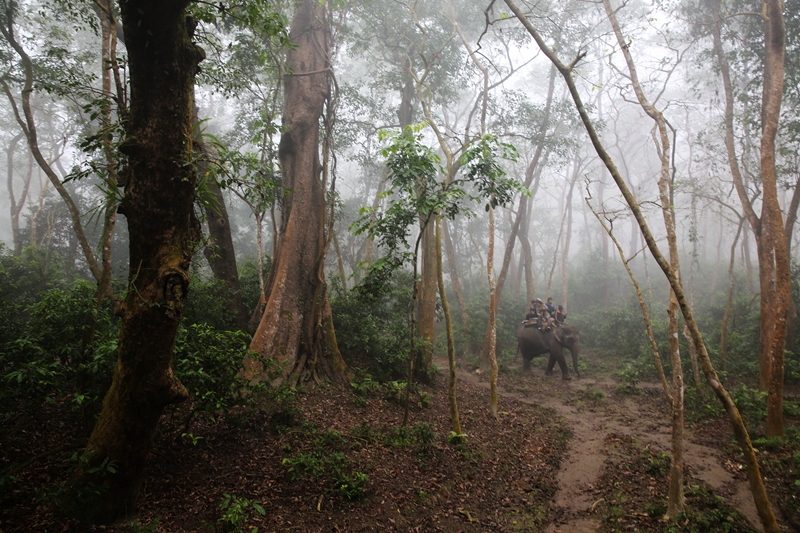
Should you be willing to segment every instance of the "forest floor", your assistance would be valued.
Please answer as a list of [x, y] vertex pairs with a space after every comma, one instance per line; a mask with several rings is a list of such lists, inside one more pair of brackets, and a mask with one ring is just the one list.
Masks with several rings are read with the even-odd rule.
[[[381, 386], [361, 377], [356, 388], [323, 387], [270, 397], [259, 404], [234, 409], [214, 421], [202, 418], [184, 435], [164, 418], [143, 483], [136, 519], [115, 526], [95, 527], [91, 531], [122, 532], [261, 532], [440, 531], [449, 532], [492, 531], [559, 533], [609, 532], [747, 532], [760, 530], [745, 474], [727, 422], [719, 417], [686, 424], [686, 513], [678, 522], [664, 523], [670, 443], [668, 413], [659, 385], [643, 383], [634, 389], [620, 385], [613, 377], [613, 365], [587, 354], [582, 378], [569, 381], [545, 375], [540, 367], [523, 374], [517, 362], [507, 365], [500, 377], [500, 417], [496, 420], [489, 415], [488, 376], [467, 368], [459, 371], [458, 400], [465, 439], [451, 438], [445, 371], [432, 386], [422, 386], [413, 397], [407, 430], [400, 429], [403, 413], [400, 388], [390, 383]], [[61, 518], [56, 510], [59, 488], [75, 464], [55, 454], [36, 462], [0, 486], [0, 533], [86, 531], [79, 524]], [[31, 424], [0, 445], [4, 455], [22, 460], [67, 442], [65, 417], [56, 404], [31, 416]], [[799, 497], [768, 478], [774, 502]], [[789, 516], [782, 531], [791, 531], [797, 517]]]

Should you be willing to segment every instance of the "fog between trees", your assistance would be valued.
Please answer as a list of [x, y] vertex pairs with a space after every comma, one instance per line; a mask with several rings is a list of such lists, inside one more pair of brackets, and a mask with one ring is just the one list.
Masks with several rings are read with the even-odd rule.
[[[741, 210], [734, 198], [723, 147], [722, 122], [724, 99], [708, 36], [701, 35], [703, 21], [690, 18], [693, 6], [675, 5], [665, 9], [636, 2], [620, 8], [619, 17], [645, 87], [663, 108], [674, 131], [674, 203], [681, 254], [693, 260], [706, 288], [719, 289]], [[353, 285], [363, 244], [346, 231], [361, 207], [371, 205], [381, 179], [378, 129], [398, 127], [397, 109], [400, 104], [401, 67], [394, 64], [418, 33], [409, 10], [398, 4], [389, 8], [360, 4], [349, 9], [337, 23], [335, 70], [339, 93], [336, 128], [337, 190], [341, 202], [336, 223], [348, 284]], [[583, 198], [591, 194], [593, 204], [614, 219], [614, 230], [630, 256], [642, 249], [639, 233], [589, 146], [563, 86], [557, 79], [551, 121], [530, 215], [537, 295], [545, 295], [554, 256], [560, 264], [565, 230], [565, 199], [574, 180], [572, 199], [573, 219], [569, 263], [611, 261], [607, 238], [585, 209]], [[577, 67], [577, 81], [611, 155], [647, 213], [657, 213], [658, 155], [652, 142], [652, 125], [637, 104], [624, 70], [624, 62], [600, 6], [575, 3], [554, 10], [561, 24], [541, 27], [545, 33], [560, 32], [564, 57], [581, 49], [587, 53]], [[507, 8], [497, 5], [490, 12], [491, 27], [484, 33], [484, 5], [459, 4], [456, 14], [474, 46], [480, 36], [480, 51], [492, 67], [488, 129], [506, 137], [522, 154], [517, 164], [507, 164], [509, 174], [524, 182], [524, 172], [533, 157], [547, 95], [549, 64], [507, 14]], [[206, 58], [196, 92], [202, 129], [233, 148], [257, 154], [258, 144], [250, 142], [262, 127], [269, 90], [276, 85], [265, 68], [233, 60], [239, 49], [225, 50], [228, 45], [246, 46], [241, 35], [201, 23], [199, 35], [218, 40], [219, 56]], [[474, 108], [481, 86], [480, 76], [453, 34], [449, 4], [419, 6], [423, 23], [437, 30], [439, 39], [450, 39], [445, 50], [432, 40], [415, 61], [436, 57], [427, 84], [433, 110], [456, 150], [463, 144], [465, 127], [478, 128]], [[75, 99], [38, 90], [32, 98], [42, 145], [65, 175], [86, 159], [77, 146], [93, 128], [90, 114], [82, 113]], [[737, 136], [754, 195], [758, 192], [758, 166], [755, 160], [759, 109], [756, 57], [740, 67]], [[83, 32], [57, 35], [52, 42], [32, 41], [31, 53], [46, 54], [57, 46], [87, 83], [99, 76], [101, 67], [94, 33], [84, 24]], [[483, 280], [478, 261], [485, 260], [486, 224], [476, 218], [457, 220], [451, 230], [465, 280]], [[226, 190], [238, 259], [255, 256], [255, 230], [251, 212], [237, 197]], [[782, 106], [786, 134], [778, 138], [785, 156], [779, 161], [782, 205], [788, 210], [796, 176], [791, 133], [791, 104]], [[19, 214], [23, 233], [34, 215], [46, 180], [34, 161], [30, 187]], [[748, 272], [747, 287], [755, 290], [753, 234], [745, 227], [737, 252], [742, 273]], [[29, 166], [25, 144], [18, 142], [12, 159], [15, 201], [19, 203]], [[94, 186], [72, 181], [84, 213], [100, 200]], [[51, 20], [38, 24], [18, 16], [18, 32], [64, 31]], [[64, 68], [40, 73], [42, 80], [69, 94]], [[12, 246], [9, 191], [4, 187], [2, 239]], [[6, 101], [6, 147], [19, 132]], [[497, 218], [500, 240], [507, 236], [515, 208]], [[51, 185], [43, 193], [46, 211], [59, 210]], [[124, 230], [114, 249], [114, 261], [125, 264]], [[552, 275], [551, 292], [561, 301], [561, 275]], [[617, 284], [603, 296], [614, 299], [628, 292]], [[52, 246], [69, 246], [70, 235], [49, 239]], [[266, 252], [273, 238], [268, 219], [264, 222]], [[538, 4], [533, 15], [543, 17], [549, 12]], [[39, 223], [39, 243], [50, 235]], [[414, 121], [425, 119], [416, 103]], [[330, 273], [336, 275], [332, 254], [328, 254]], [[438, 149], [429, 128], [426, 142]], [[795, 89], [787, 82], [788, 97]]]
[[[666, 363], [672, 371], [686, 354], [687, 382], [702, 388], [696, 350], [704, 351], [687, 331], [678, 338], [678, 300], [665, 318], [670, 291], [628, 203], [593, 146], [562, 77], [505, 3], [465, 1], [306, 3], [193, 4], [175, 1], [162, 8], [176, 27], [166, 30], [155, 16], [149, 38], [132, 32], [133, 22], [113, 4], [99, 0], [94, 4], [3, 2], [1, 133], [6, 184], [0, 193], [0, 234], [7, 257], [36, 253], [71, 279], [96, 281], [98, 307], [110, 297], [123, 321], [130, 319], [143, 263], [149, 262], [171, 288], [165, 299], [165, 372], [180, 319], [203, 317], [203, 303], [192, 303], [193, 288], [218, 281], [224, 303], [220, 323], [255, 333], [245, 373], [255, 380], [273, 379], [269, 365], [281, 361], [280, 375], [293, 384], [345, 380], [360, 347], [349, 333], [348, 292], [368, 293], [377, 279], [406, 292], [390, 305], [409, 304], [413, 270], [420, 281], [415, 323], [423, 343], [412, 361], [417, 371], [430, 369], [433, 354], [444, 354], [444, 321], [437, 303], [436, 256], [443, 254], [443, 279], [454, 320], [456, 353], [486, 366], [495, 351], [488, 326], [497, 314], [496, 353], [503, 360], [516, 350], [514, 331], [533, 297], [552, 297], [582, 329], [585, 345], [639, 355], [650, 351], [635, 292], [614, 244], [594, 213], [605, 221], [639, 285]], [[785, 339], [787, 379], [798, 379], [793, 293], [789, 294], [798, 236], [793, 230], [797, 212], [800, 7], [795, 0], [782, 4], [786, 42], [765, 52], [765, 20], [777, 21], [757, 4], [686, 1], [645, 3], [542, 2], [518, 5], [547, 45], [568, 66], [586, 112], [659, 245], [677, 273], [715, 366], [759, 376], [760, 389], [771, 393], [769, 432], [780, 436]], [[405, 235], [391, 250], [365, 228], [389, 215], [401, 196], [387, 167], [387, 133], [410, 128], [435, 157], [437, 187], [461, 187], [457, 204], [417, 205]], [[473, 164], [462, 158], [481, 138], [513, 145], [497, 164], [520, 185], [507, 202], [491, 206], [499, 193], [464, 180]], [[150, 417], [187, 393], [177, 379]], [[172, 127], [171, 151], [149, 136]], [[388, 264], [404, 243], [419, 254]], [[443, 239], [438, 252], [433, 229], [440, 213]], [[175, 40], [174, 56], [150, 49]], [[135, 502], [137, 487], [127, 487], [120, 501]], [[119, 501], [106, 504], [107, 517], [119, 514]], [[497, 281], [497, 305], [490, 309], [490, 287]], [[151, 141], [163, 152], [142, 151]], [[618, 36], [612, 31], [610, 9], [618, 24]], [[173, 75], [180, 90], [163, 81]]]

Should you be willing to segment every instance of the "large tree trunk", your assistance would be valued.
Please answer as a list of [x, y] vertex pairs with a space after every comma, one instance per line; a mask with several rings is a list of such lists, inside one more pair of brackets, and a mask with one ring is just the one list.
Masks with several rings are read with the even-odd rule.
[[[284, 131], [279, 146], [279, 154], [285, 187], [291, 191], [282, 205], [280, 237], [267, 284], [268, 289], [265, 310], [251, 345], [252, 349], [282, 366], [286, 382], [293, 386], [303, 381], [327, 379], [343, 383], [347, 375], [347, 368], [338, 349], [328, 302], [323, 268], [327, 244], [326, 240], [325, 185], [321, 178], [322, 168], [319, 157], [320, 143], [320, 118], [330, 94], [330, 55], [331, 39], [326, 20], [326, 7], [315, 0], [303, 0], [296, 7], [289, 37], [297, 46], [288, 53], [287, 62], [289, 75], [285, 77], [283, 124]], [[260, 380], [262, 369], [254, 360], [248, 360], [248, 375]]]
[[[187, 392], [172, 371], [172, 351], [189, 283], [190, 264], [199, 235], [199, 225], [194, 215], [195, 171], [189, 163], [192, 157], [193, 84], [197, 66], [205, 54], [191, 42], [184, 10], [188, 0], [130, 0], [121, 4], [130, 68], [131, 110], [126, 139], [121, 148], [130, 158], [124, 199], [119, 210], [127, 216], [130, 235], [130, 289], [120, 311], [122, 319], [117, 360], [111, 387], [104, 400], [101, 414], [87, 445], [86, 454], [89, 462], [76, 481], [85, 486], [92, 482], [102, 490], [91, 492], [92, 503], [84, 503], [84, 508], [93, 520], [108, 522], [127, 516], [134, 511], [145, 464], [157, 422], [166, 405], [187, 398]], [[104, 466], [114, 464], [115, 473], [108, 472]]]

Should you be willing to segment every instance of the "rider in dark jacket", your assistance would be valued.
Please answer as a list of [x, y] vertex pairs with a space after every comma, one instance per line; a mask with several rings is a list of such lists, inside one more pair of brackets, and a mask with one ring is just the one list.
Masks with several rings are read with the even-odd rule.
[[564, 324], [565, 321], [567, 316], [566, 312], [564, 310], [563, 305], [559, 305], [557, 310], [556, 311], [555, 315], [555, 319], [558, 324]]
[[556, 310], [553, 303], [553, 298], [549, 296], [545, 305], [550, 317], [554, 318]]

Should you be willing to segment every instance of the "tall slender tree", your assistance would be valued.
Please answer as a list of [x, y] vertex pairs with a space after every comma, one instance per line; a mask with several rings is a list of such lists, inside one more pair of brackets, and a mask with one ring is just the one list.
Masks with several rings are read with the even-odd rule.
[[[655, 122], [659, 137], [653, 136], [660, 162], [658, 185], [667, 240], [670, 266], [680, 284], [680, 263], [677, 242], [674, 202], [674, 193], [671, 177], [671, 157], [669, 129], [664, 115], [644, 93], [628, 42], [623, 34], [616, 15], [609, 0], [603, 0], [603, 4], [626, 64], [630, 82], [641, 108]], [[684, 423], [683, 373], [679, 349], [678, 324], [679, 304], [674, 290], [671, 290], [667, 309], [668, 319], [668, 337], [672, 370], [672, 412], [671, 461], [667, 515], [673, 517], [683, 511], [684, 501], [684, 474], [683, 445]]]
[[725, 94], [725, 141], [731, 174], [750, 227], [756, 238], [760, 286], [760, 314], [759, 389], [768, 391], [767, 434], [771, 436], [783, 435], [783, 407], [784, 352], [791, 295], [791, 282], [787, 238], [778, 198], [775, 158], [776, 152], [775, 144], [783, 90], [786, 38], [782, 1], [774, 0], [765, 1], [764, 48], [760, 157], [763, 194], [761, 217], [757, 215], [748, 195], [738, 162], [734, 137], [733, 111], [734, 101], [733, 85], [729, 63], [722, 44], [722, 17], [719, 0], [712, 0], [710, 4], [712, 20], [712, 36]]

